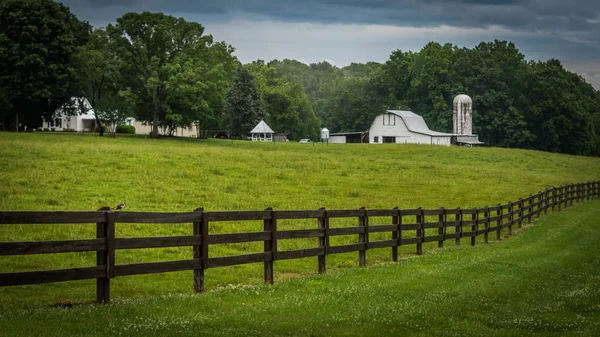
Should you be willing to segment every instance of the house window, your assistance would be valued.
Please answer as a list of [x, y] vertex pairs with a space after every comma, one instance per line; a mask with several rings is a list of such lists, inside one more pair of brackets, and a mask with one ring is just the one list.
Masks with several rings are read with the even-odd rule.
[[386, 136], [382, 137], [383, 143], [395, 143], [395, 137], [384, 137]]
[[383, 125], [388, 125], [392, 126], [395, 125], [395, 114], [384, 114], [383, 117]]
[[62, 119], [58, 118], [56, 118], [54, 123], [56, 127], [61, 128], [62, 128]]
[[379, 138], [380, 137], [376, 136], [374, 138], [374, 143], [379, 143]]

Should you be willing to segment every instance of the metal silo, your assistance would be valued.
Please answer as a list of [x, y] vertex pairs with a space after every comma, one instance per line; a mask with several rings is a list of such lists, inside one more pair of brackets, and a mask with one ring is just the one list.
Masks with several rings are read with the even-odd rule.
[[466, 135], [472, 135], [472, 99], [466, 95], [462, 94], [455, 97], [453, 103], [453, 133], [457, 134]]

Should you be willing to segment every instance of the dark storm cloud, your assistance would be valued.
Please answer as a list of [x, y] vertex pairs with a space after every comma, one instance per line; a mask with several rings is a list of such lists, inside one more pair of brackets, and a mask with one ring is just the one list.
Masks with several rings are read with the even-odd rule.
[[483, 27], [491, 25], [498, 25], [513, 29], [548, 29], [557, 28], [578, 31], [593, 31], [598, 32], [600, 24], [593, 22], [600, 18], [600, 1], [580, 0], [567, 1], [561, 0], [461, 0], [443, 1], [439, 0], [411, 1], [378, 0], [374, 1], [348, 0], [308, 0], [304, 1], [286, 0], [269, 0], [253, 1], [231, 0], [207, 0], [199, 1], [177, 0], [164, 1], [154, 0], [65, 0], [64, 4], [81, 7], [104, 9], [111, 7], [128, 8], [135, 11], [143, 10], [197, 14], [219, 13], [224, 14], [244, 13], [255, 14], [282, 20], [348, 23], [369, 23], [424, 26], [444, 24], [467, 27]]
[[384, 61], [392, 50], [399, 49], [417, 51], [429, 41], [450, 42], [459, 46], [474, 47], [478, 42], [496, 39], [514, 41], [529, 59], [558, 58], [571, 69], [586, 77], [596, 88], [600, 88], [600, 5], [599, 0], [408, 0], [251, 0], [247, 1], [239, 0], [57, 0], [63, 2], [80, 18], [98, 27], [105, 26], [127, 12], [156, 11], [202, 23], [215, 38], [233, 44], [237, 49], [236, 55], [245, 63], [258, 58], [267, 59], [288, 57], [311, 62], [327, 59], [343, 66], [351, 62]]

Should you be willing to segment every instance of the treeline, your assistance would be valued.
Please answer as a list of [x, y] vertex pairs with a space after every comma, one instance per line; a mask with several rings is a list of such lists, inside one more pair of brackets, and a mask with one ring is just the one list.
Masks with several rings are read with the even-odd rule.
[[367, 130], [376, 116], [386, 109], [407, 109], [422, 115], [432, 130], [452, 132], [452, 102], [455, 95], [465, 93], [473, 98], [473, 129], [481, 140], [492, 146], [524, 148], [584, 155], [600, 155], [600, 91], [596, 90], [580, 76], [566, 70], [558, 60], [538, 61], [527, 61], [514, 44], [504, 41], [483, 42], [471, 49], [431, 42], [418, 52], [394, 51], [385, 63], [352, 64], [346, 67], [338, 68], [326, 62], [307, 65], [294, 60], [272, 61], [265, 64], [261, 60], [245, 66], [271, 90], [276, 90], [278, 83], [287, 81], [302, 84], [314, 111], [321, 123], [333, 132]]
[[471, 49], [457, 47], [450, 44], [429, 43], [419, 52], [394, 51], [385, 63], [356, 63], [340, 68], [325, 62], [308, 65], [294, 60], [256, 61], [242, 66], [233, 54], [234, 48], [205, 34], [203, 25], [158, 13], [128, 13], [104, 29], [94, 29], [88, 24], [79, 20], [63, 5], [49, 0], [5, 0], [0, 3], [0, 120], [5, 128], [18, 123], [30, 129], [41, 126], [42, 118], [50, 120], [58, 108], [80, 114], [82, 102], [73, 102], [72, 97], [87, 97], [94, 109], [99, 123], [116, 124], [128, 116], [153, 125], [153, 135], [172, 133], [178, 127], [196, 126], [199, 137], [209, 137], [214, 130], [227, 130], [242, 137], [262, 118], [276, 131], [287, 133], [290, 139], [317, 138], [320, 127], [327, 127], [333, 132], [367, 130], [375, 116], [387, 109], [408, 109], [422, 115], [433, 130], [452, 131], [452, 98], [463, 92], [473, 98], [473, 128], [481, 140], [493, 146], [516, 147], [585, 155], [600, 155], [600, 93], [579, 76], [566, 70], [556, 59], [543, 62], [527, 61], [513, 44], [504, 41], [484, 42]]

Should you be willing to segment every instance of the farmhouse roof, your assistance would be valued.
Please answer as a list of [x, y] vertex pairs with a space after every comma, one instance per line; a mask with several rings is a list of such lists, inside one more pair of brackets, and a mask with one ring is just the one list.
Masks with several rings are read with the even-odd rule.
[[413, 132], [427, 135], [432, 136], [436, 136], [445, 137], [456, 136], [459, 134], [444, 133], [430, 130], [427, 125], [423, 118], [419, 115], [415, 113], [410, 111], [396, 110], [387, 110], [387, 113], [391, 113], [397, 115], [403, 120], [409, 131]]
[[274, 132], [262, 119], [251, 132], [252, 133], [270, 133], [270, 134], [274, 133]]

